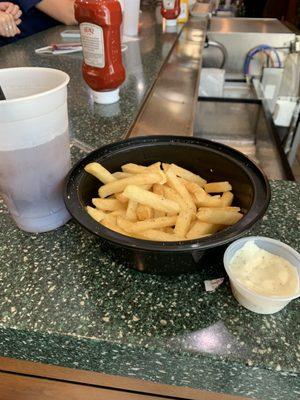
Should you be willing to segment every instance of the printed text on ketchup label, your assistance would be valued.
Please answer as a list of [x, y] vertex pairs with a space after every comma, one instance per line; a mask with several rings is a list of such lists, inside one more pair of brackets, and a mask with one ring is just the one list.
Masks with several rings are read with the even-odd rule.
[[81, 23], [80, 26], [81, 39], [82, 43], [83, 51], [84, 62], [88, 65], [94, 67], [103, 68], [105, 65], [104, 40], [103, 39], [103, 31], [101, 27], [97, 25], [90, 23]]
[[170, 10], [174, 9], [175, 5], [175, 0], [163, 0], [163, 6], [166, 10]]

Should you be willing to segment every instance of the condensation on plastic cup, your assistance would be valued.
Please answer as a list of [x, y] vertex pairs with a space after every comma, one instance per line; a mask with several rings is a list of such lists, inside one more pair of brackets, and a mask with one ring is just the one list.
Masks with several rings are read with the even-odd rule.
[[[237, 301], [244, 307], [256, 313], [263, 314], [272, 314], [281, 310], [291, 301], [299, 297], [300, 293], [299, 283], [300, 281], [300, 254], [289, 246], [277, 240], [258, 236], [253, 236], [251, 237], [245, 237], [234, 242], [229, 246], [225, 252], [223, 261], [225, 269], [229, 277], [231, 286], [232, 292]], [[280, 256], [290, 262], [298, 270], [298, 293], [289, 297], [285, 297], [265, 296], [258, 294], [239, 283], [232, 275], [230, 269], [230, 263], [235, 253], [243, 247], [246, 243], [252, 241], [259, 247], [273, 254]]]
[[0, 193], [18, 227], [29, 232], [43, 232], [58, 228], [71, 219], [63, 200], [63, 186], [64, 180], [70, 168], [70, 149], [68, 129], [67, 88], [69, 76], [62, 71], [47, 68], [26, 67], [22, 68], [9, 68], [0, 70], [0, 81], [7, 100], [0, 102]]

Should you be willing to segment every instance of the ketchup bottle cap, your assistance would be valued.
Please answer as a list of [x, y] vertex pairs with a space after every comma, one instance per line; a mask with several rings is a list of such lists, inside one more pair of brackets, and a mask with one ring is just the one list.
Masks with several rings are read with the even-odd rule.
[[119, 96], [119, 88], [111, 91], [96, 92], [98, 91], [92, 91], [94, 102], [101, 104], [112, 104], [118, 102], [120, 97]]
[[166, 19], [166, 26], [173, 26], [177, 25], [177, 19]]

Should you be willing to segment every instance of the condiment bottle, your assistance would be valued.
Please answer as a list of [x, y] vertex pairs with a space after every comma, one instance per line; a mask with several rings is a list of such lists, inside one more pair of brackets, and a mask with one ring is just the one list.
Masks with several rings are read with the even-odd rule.
[[118, 0], [75, 0], [75, 17], [79, 24], [80, 28], [84, 60], [82, 68], [84, 78], [86, 82], [92, 90], [94, 101], [101, 104], [110, 104], [119, 101], [119, 87], [125, 80], [125, 70], [122, 62], [121, 41], [120, 29], [122, 21], [122, 13], [120, 4]]
[[161, 13], [162, 15], [166, 20], [166, 25], [169, 26], [173, 26], [177, 24], [177, 19], [180, 14], [180, 0], [163, 0], [162, 3]]
[[178, 23], [185, 23], [188, 21], [189, 15], [189, 0], [180, 0], [180, 14], [178, 18]]

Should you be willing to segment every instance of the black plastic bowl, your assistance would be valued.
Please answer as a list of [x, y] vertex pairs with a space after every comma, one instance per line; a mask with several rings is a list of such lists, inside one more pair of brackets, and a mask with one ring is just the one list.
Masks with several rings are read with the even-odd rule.
[[[231, 148], [218, 143], [196, 138], [172, 136], [150, 136], [127, 140], [102, 147], [92, 152], [73, 167], [68, 176], [65, 188], [65, 203], [72, 216], [84, 227], [97, 236], [124, 249], [114, 253], [127, 263], [129, 267], [145, 272], [171, 275], [197, 271], [201, 265], [202, 255], [213, 256], [219, 253], [220, 247], [225, 245], [242, 236], [264, 215], [270, 200], [270, 188], [267, 178], [258, 166], [241, 153]], [[205, 178], [208, 182], [228, 180], [232, 185], [235, 198], [234, 205], [241, 207], [245, 215], [238, 223], [212, 236], [197, 240], [178, 242], [159, 242], [136, 239], [122, 235], [108, 229], [94, 221], [85, 211], [85, 207], [91, 204], [91, 198], [98, 197], [99, 181], [84, 171], [84, 165], [94, 161], [99, 162], [111, 172], [119, 171], [122, 165], [128, 163], [135, 163], [147, 166], [158, 161], [169, 163], [175, 163]]]

